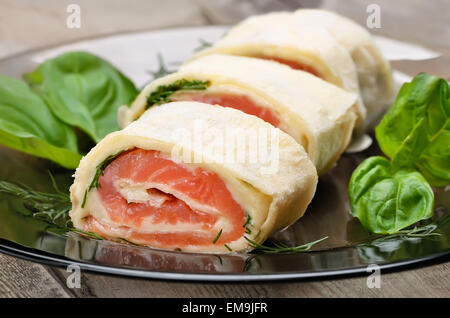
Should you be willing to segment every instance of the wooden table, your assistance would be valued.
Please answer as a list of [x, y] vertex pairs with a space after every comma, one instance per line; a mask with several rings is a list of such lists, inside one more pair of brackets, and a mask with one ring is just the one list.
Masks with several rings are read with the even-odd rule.
[[[239, 0], [157, 0], [149, 1], [139, 0], [61, 1], [5, 0], [0, 3], [0, 57], [5, 56], [31, 48], [64, 42], [88, 36], [124, 31], [191, 25], [232, 24], [251, 14], [277, 10], [292, 10], [301, 6], [319, 6], [340, 12], [364, 25], [367, 17], [366, 7], [374, 1], [294, 0]], [[66, 287], [67, 272], [63, 269], [40, 265], [0, 254], [0, 297], [291, 297], [450, 297], [450, 262], [396, 273], [381, 274], [381, 289], [369, 289], [366, 284], [366, 277], [351, 278], [335, 280], [262, 284], [218, 284], [186, 283], [133, 279], [87, 273], [82, 273], [80, 289], [70, 289]], [[395, 67], [412, 75], [420, 71], [427, 71], [450, 79], [450, 6], [447, 0], [420, 1], [416, 0], [378, 0], [381, 10], [381, 28], [372, 30], [373, 33], [421, 44], [444, 54], [441, 58], [421, 63], [403, 62], [395, 63]], [[67, 6], [72, 2], [81, 6], [81, 29], [70, 29], [66, 28]]]

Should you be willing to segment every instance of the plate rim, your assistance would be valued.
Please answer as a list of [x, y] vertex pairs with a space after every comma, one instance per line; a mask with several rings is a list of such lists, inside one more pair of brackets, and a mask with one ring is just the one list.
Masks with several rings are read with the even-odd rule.
[[114, 37], [114, 36], [138, 34], [153, 33], [168, 31], [175, 32], [179, 30], [186, 30], [209, 29], [223, 29], [232, 27], [230, 25], [217, 24], [219, 25], [194, 25], [190, 26], [174, 25], [165, 27], [157, 28], [149, 28], [138, 30], [126, 30], [94, 35], [86, 36], [74, 39], [63, 41], [48, 45], [38, 46], [1, 57], [0, 58], [0, 64], [6, 62], [10, 59], [17, 58], [27, 55], [32, 54], [43, 51], [51, 50], [63, 46], [75, 44], [82, 42]]
[[[259, 274], [224, 274], [220, 273], [216, 274], [167, 272], [128, 268], [121, 268], [108, 265], [98, 265], [71, 259], [32, 248], [4, 239], [0, 239], [0, 253], [41, 264], [54, 267], [65, 268], [69, 265], [74, 264], [79, 266], [81, 270], [104, 275], [112, 275], [121, 277], [173, 281], [213, 283], [260, 283], [294, 281], [317, 280], [367, 276], [373, 272], [368, 271], [368, 266], [360, 266], [353, 268], [347, 268], [331, 270]], [[429, 254], [423, 257], [376, 264], [380, 268], [381, 274], [418, 268], [445, 263], [450, 261], [450, 249], [443, 252]], [[354, 247], [348, 246], [341, 249], [354, 249]]]

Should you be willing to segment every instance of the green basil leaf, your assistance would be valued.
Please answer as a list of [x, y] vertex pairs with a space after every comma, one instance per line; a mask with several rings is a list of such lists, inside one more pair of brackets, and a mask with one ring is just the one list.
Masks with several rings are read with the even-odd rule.
[[417, 171], [405, 169], [403, 170], [394, 170], [387, 159], [379, 156], [369, 158], [362, 162], [354, 172], [349, 183], [349, 194], [351, 209], [351, 214], [359, 219], [363, 226], [371, 232], [381, 234], [393, 234], [419, 221], [430, 218], [433, 214], [434, 196], [431, 187], [422, 175]]
[[41, 99], [29, 89], [27, 85], [21, 81], [16, 79], [0, 76], [0, 110], [1, 114], [0, 121], [0, 143], [11, 148], [40, 157], [49, 159], [67, 168], [76, 168], [81, 158], [81, 154], [78, 154], [76, 137], [73, 129], [56, 118]]
[[405, 168], [417, 168], [433, 186], [444, 186], [450, 183], [450, 107], [449, 84], [444, 80], [425, 73], [421, 73], [415, 77], [412, 82], [403, 85], [393, 106], [384, 117], [380, 124], [376, 129], [376, 137], [383, 152], [392, 159], [392, 165], [398, 169]]
[[132, 101], [137, 94], [137, 90], [133, 83], [112, 65], [106, 61], [96, 56], [86, 52], [68, 52], [43, 63], [34, 71], [23, 76], [35, 92], [39, 94], [59, 119], [72, 126], [78, 127], [97, 142], [110, 132], [119, 130], [117, 119], [117, 111], [119, 107]]

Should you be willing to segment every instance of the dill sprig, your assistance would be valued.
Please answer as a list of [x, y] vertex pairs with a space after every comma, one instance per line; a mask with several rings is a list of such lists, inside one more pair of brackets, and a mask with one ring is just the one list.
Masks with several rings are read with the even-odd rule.
[[141, 246], [141, 245], [130, 241], [124, 238], [120, 237], [119, 240], [125, 243], [135, 246]]
[[260, 244], [250, 239], [246, 236], [243, 237], [248, 241], [250, 246], [255, 249], [261, 252], [269, 254], [290, 254], [304, 252], [308, 251], [315, 245], [329, 238], [327, 236], [322, 238], [318, 240], [312, 242], [297, 246], [289, 246], [281, 242], [273, 242], [274, 247]]
[[194, 49], [194, 52], [198, 52], [204, 49], [211, 47], [213, 44], [214, 43], [205, 40], [201, 38], [199, 38], [198, 41], [200, 42], [199, 46]]
[[67, 227], [69, 228], [65, 228], [69, 231], [78, 233], [91, 238], [99, 240], [103, 240], [104, 239], [97, 234], [93, 232], [84, 231], [79, 229], [77, 229], [73, 227]]
[[250, 227], [252, 226], [251, 223], [251, 218], [250, 214], [247, 214], [247, 218], [245, 224], [244, 222], [243, 228], [245, 228], [245, 233], [248, 234], [252, 234]]
[[158, 53], [157, 56], [159, 67], [157, 71], [147, 71], [152, 75], [153, 79], [153, 80], [164, 76], [170, 74], [174, 72], [174, 70], [169, 70], [166, 66], [163, 57], [161, 53]]
[[5, 181], [0, 181], [0, 193], [8, 194], [22, 199], [22, 203], [30, 212], [33, 217], [65, 228], [70, 220], [68, 213], [71, 208], [71, 204], [69, 195], [59, 190], [51, 173], [50, 176], [55, 193], [47, 193], [34, 190], [23, 184], [17, 184]]
[[48, 193], [34, 190], [28, 186], [23, 184], [17, 184], [6, 181], [0, 181], [0, 193], [4, 193], [21, 199], [24, 206], [30, 213], [30, 217], [43, 221], [49, 224], [65, 230], [74, 232], [100, 240], [103, 239], [95, 233], [89, 232], [74, 228], [70, 218], [69, 213], [72, 207], [69, 194], [62, 192], [58, 187], [52, 174], [49, 173], [55, 193]]
[[210, 85], [210, 81], [180, 79], [171, 84], [158, 86], [157, 89], [150, 94], [147, 99], [147, 104], [145, 108], [147, 109], [150, 107], [158, 104], [170, 102], [169, 97], [175, 93], [179, 91], [194, 90], [205, 90]]
[[217, 235], [212, 242], [213, 244], [217, 244], [216, 243], [220, 237], [222, 233], [223, 230], [221, 228]]
[[392, 236], [390, 237], [395, 236], [416, 237], [421, 238], [432, 236], [441, 236], [441, 233], [437, 233], [433, 232], [437, 229], [437, 225], [433, 224], [427, 224], [429, 225], [421, 226], [422, 227], [415, 226], [415, 227], [411, 229], [401, 230], [391, 235]]
[[380, 242], [384, 241], [398, 238], [402, 239], [413, 238], [423, 238], [441, 236], [441, 234], [434, 232], [438, 227], [436, 224], [429, 224], [421, 226], [414, 226], [413, 228], [401, 230], [397, 232], [392, 234], [379, 236], [370, 241], [361, 245], [369, 245], [375, 242]]
[[395, 233], [387, 235], [378, 235], [370, 240], [365, 242], [360, 243], [355, 246], [359, 247], [366, 246], [368, 247], [379, 246], [379, 244], [383, 244], [387, 242], [396, 241], [402, 242], [414, 238], [421, 238], [421, 239], [441, 236], [441, 234], [434, 232], [438, 227], [436, 224], [429, 224], [422, 226], [414, 226], [413, 228], [401, 230]]

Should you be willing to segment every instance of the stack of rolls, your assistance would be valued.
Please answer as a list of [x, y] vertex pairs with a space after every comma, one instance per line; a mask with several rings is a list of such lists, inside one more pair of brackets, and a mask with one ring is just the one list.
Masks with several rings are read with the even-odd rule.
[[393, 79], [389, 63], [382, 55], [369, 32], [359, 25], [349, 19], [332, 12], [316, 9], [301, 9], [292, 13], [288, 12], [277, 12], [259, 16], [250, 17], [233, 28], [221, 39], [211, 47], [196, 54], [193, 59], [216, 53], [255, 57], [272, 60], [289, 66], [294, 69], [306, 71], [350, 92], [358, 93], [359, 101], [359, 115], [355, 127], [361, 131], [372, 128], [381, 115], [392, 102], [394, 95]]
[[132, 104], [119, 108], [118, 121], [123, 130], [109, 134], [80, 161], [71, 190], [72, 210], [70, 214], [76, 228], [95, 233], [112, 240], [122, 240], [157, 248], [195, 252], [209, 252], [220, 253], [245, 251], [265, 241], [273, 232], [291, 225], [303, 215], [315, 192], [318, 176], [333, 167], [355, 134], [370, 126], [392, 97], [392, 77], [389, 66], [366, 31], [351, 21], [329, 12], [318, 10], [299, 10], [293, 13], [282, 12], [249, 18], [233, 28], [213, 46], [197, 54], [174, 73], [155, 80], [144, 88]]

